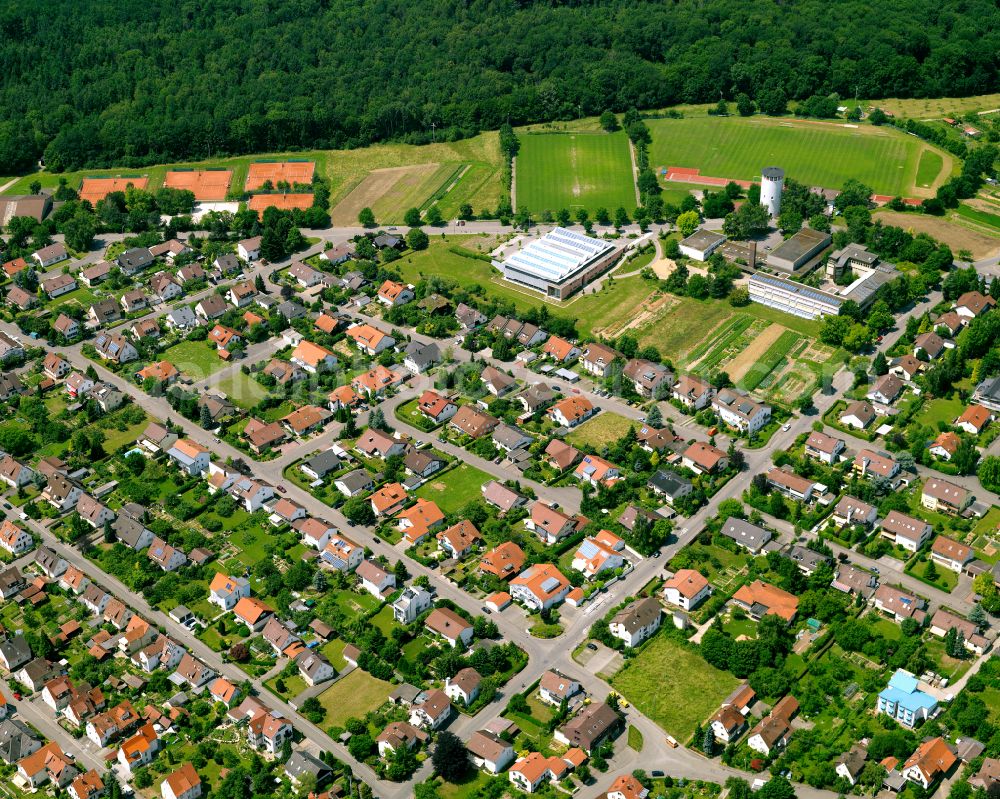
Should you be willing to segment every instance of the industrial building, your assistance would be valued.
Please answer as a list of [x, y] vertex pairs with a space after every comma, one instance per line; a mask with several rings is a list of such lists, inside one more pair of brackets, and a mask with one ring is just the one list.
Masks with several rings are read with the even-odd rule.
[[582, 288], [614, 264], [623, 250], [611, 243], [571, 231], [560, 227], [533, 241], [507, 257], [503, 261], [493, 260], [493, 265], [503, 273], [504, 279], [535, 290], [555, 299], [564, 299]]
[[695, 260], [704, 262], [711, 256], [714, 251], [726, 241], [726, 237], [716, 232], [702, 229], [696, 231], [691, 235], [679, 242], [679, 250], [683, 255]]
[[791, 274], [804, 267], [816, 256], [832, 242], [830, 234], [808, 228], [803, 228], [773, 250], [767, 257], [766, 262], [768, 267], [785, 273]]

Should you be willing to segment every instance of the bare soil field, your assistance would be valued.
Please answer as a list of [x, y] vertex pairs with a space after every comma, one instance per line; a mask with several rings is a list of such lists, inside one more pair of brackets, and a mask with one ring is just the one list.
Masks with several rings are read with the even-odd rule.
[[780, 336], [787, 329], [776, 323], [772, 323], [761, 333], [755, 337], [750, 345], [728, 363], [726, 370], [733, 382], [738, 382], [760, 358]]

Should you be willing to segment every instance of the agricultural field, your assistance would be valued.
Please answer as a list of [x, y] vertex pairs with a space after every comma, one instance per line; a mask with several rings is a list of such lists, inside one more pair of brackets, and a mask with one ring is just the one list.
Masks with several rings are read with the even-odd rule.
[[[709, 303], [711, 309], [691, 307], [700, 300], [673, 300], [662, 314], [641, 330], [640, 341], [658, 346], [666, 355], [687, 370], [703, 374], [724, 370], [739, 388], [757, 393], [773, 401], [791, 403], [817, 381], [825, 366], [835, 355], [834, 349], [817, 343], [814, 324], [758, 305], [750, 305], [737, 311], [724, 303]], [[714, 328], [707, 328], [703, 321], [707, 313], [719, 320]]]
[[[148, 178], [147, 189], [153, 191], [163, 186], [167, 171], [173, 169], [232, 169], [231, 188], [239, 192], [246, 183], [250, 163], [254, 161], [293, 159], [315, 161], [317, 174], [330, 182], [334, 224], [357, 225], [357, 212], [366, 205], [379, 206], [386, 218], [376, 215], [379, 222], [400, 221], [405, 210], [412, 206], [424, 208], [435, 200], [445, 218], [456, 218], [460, 206], [468, 201], [476, 211], [495, 208], [502, 191], [500, 175], [502, 162], [497, 133], [490, 132], [462, 141], [424, 145], [382, 144], [355, 150], [260, 154], [195, 162], [164, 164], [136, 169], [94, 169], [60, 174], [41, 171], [17, 179], [4, 190], [4, 194], [26, 194], [35, 179], [45, 188], [55, 188], [64, 176], [71, 188], [79, 188], [83, 177], [108, 177], [140, 175]], [[354, 195], [371, 173], [396, 169], [396, 180], [373, 178], [361, 193]], [[342, 209], [338, 206], [348, 199], [349, 203]]]
[[981, 223], [974, 222], [960, 212], [954, 212], [948, 219], [924, 214], [911, 214], [886, 210], [879, 210], [872, 216], [885, 224], [899, 226], [913, 234], [925, 232], [947, 245], [956, 253], [962, 250], [968, 250], [976, 260], [1000, 255], [1000, 240], [995, 229], [991, 227], [983, 227]]
[[528, 207], [533, 212], [585, 209], [592, 214], [601, 206], [612, 211], [620, 206], [631, 210], [637, 203], [628, 139], [623, 131], [611, 134], [601, 133], [533, 134], [523, 135], [515, 166], [516, 182], [515, 190], [517, 207]]
[[630, 427], [640, 427], [639, 423], [613, 412], [605, 411], [581, 424], [566, 437], [566, 441], [575, 446], [589, 446], [599, 449], [618, 440], [627, 432]]
[[[920, 154], [930, 146], [891, 128], [851, 127], [836, 123], [757, 117], [703, 117], [648, 120], [653, 139], [650, 155], [653, 168], [678, 167], [698, 168], [703, 176], [759, 181], [761, 167], [774, 164], [783, 167], [787, 175], [808, 185], [838, 188], [849, 178], [856, 178], [873, 187], [876, 193], [911, 196], [916, 192]], [[929, 185], [950, 172], [952, 156], [942, 155], [942, 168]]]
[[356, 225], [358, 212], [366, 206], [372, 207], [379, 223], [401, 222], [403, 214], [410, 207], [425, 209], [435, 200], [444, 218], [455, 218], [461, 205], [468, 202], [478, 212], [485, 208], [495, 209], [502, 190], [500, 176], [502, 161], [497, 133], [485, 133], [468, 140], [419, 146], [396, 144], [377, 145], [357, 150], [328, 152], [323, 175], [330, 179], [332, 190], [331, 215], [335, 225]]
[[943, 117], [958, 117], [969, 111], [989, 111], [1000, 107], [1000, 94], [992, 94], [957, 98], [948, 98], [884, 99], [860, 102], [861, 107], [877, 106], [899, 117], [909, 117], [922, 120], [939, 119]]
[[683, 743], [689, 739], [697, 725], [703, 722], [738, 683], [735, 677], [706, 663], [697, 652], [690, 650], [673, 638], [662, 634], [655, 637], [639, 655], [627, 661], [625, 667], [615, 675], [611, 685], [643, 713]]
[[960, 204], [956, 212], [959, 217], [1000, 233], [1000, 215], [973, 207], [967, 204]]

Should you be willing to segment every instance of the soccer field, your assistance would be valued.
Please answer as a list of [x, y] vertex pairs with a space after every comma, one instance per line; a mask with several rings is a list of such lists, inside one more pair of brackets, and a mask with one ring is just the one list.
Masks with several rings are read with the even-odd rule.
[[[849, 177], [861, 180], [880, 194], [914, 196], [920, 152], [928, 146], [917, 139], [886, 127], [876, 128], [866, 126], [851, 128], [843, 125], [788, 119], [718, 117], [648, 120], [652, 135], [651, 164], [656, 169], [673, 166], [696, 168], [705, 176], [759, 181], [762, 167], [773, 165], [782, 167], [787, 175], [809, 186], [839, 188]], [[951, 160], [949, 156], [942, 167], [950, 170]]]
[[612, 212], [619, 207], [632, 211], [637, 204], [627, 137], [623, 131], [612, 134], [591, 133], [525, 134], [520, 137], [520, 149], [516, 161], [516, 205], [526, 207], [533, 212], [586, 209], [592, 214], [601, 206]]

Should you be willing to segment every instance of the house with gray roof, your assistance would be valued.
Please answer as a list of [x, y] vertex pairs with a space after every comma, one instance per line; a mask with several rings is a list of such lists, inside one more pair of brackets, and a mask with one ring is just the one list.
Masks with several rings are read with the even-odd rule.
[[729, 517], [725, 522], [720, 530], [721, 534], [733, 540], [742, 547], [755, 554], [759, 553], [765, 544], [772, 539], [772, 535], [770, 531], [744, 520], [733, 517]]

